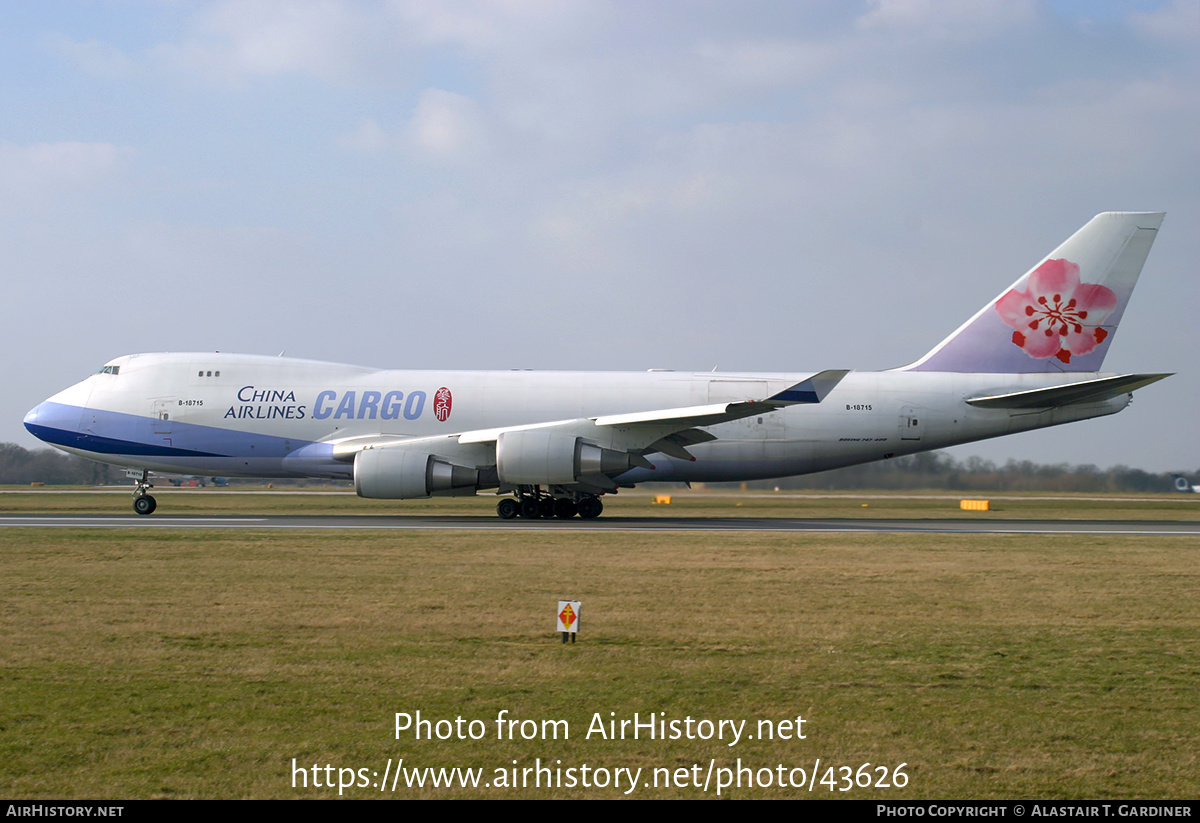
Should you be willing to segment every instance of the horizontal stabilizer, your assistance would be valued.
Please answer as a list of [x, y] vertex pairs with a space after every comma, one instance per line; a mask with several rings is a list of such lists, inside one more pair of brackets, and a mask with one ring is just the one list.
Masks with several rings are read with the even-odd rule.
[[976, 407], [994, 409], [1023, 409], [1056, 407], [1075, 404], [1098, 402], [1136, 390], [1170, 376], [1170, 374], [1130, 374], [1084, 381], [1058, 386], [966, 399], [967, 403]]

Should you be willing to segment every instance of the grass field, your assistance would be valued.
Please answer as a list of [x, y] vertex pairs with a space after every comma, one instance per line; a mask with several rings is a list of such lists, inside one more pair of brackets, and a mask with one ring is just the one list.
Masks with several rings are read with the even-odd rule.
[[[731, 797], [1052, 798], [1186, 798], [1200, 792], [1197, 732], [1200, 727], [1200, 539], [1176, 537], [492, 532], [364, 532], [3, 529], [0, 533], [0, 662], [0, 783], [8, 796], [35, 798], [337, 797], [337, 780], [374, 783], [403, 756], [405, 766], [482, 768], [481, 784], [538, 764], [613, 779], [615, 769], [643, 769], [631, 797], [715, 797], [717, 769], [740, 765], [806, 780], [817, 772], [814, 789], [745, 786], [721, 791]], [[671, 507], [648, 505], [649, 494], [622, 495], [605, 515], [962, 517], [952, 499], [721, 497], [676, 495]], [[237, 494], [201, 490], [161, 494], [159, 511], [369, 511], [373, 504], [345, 495]], [[981, 516], [1195, 519], [1196, 507], [1159, 498], [1136, 501], [1010, 501]], [[586, 733], [594, 720], [632, 719], [635, 712], [665, 720], [746, 720], [742, 739], [603, 739]], [[537, 788], [399, 788], [383, 797], [621, 797], [628, 786], [545, 788]], [[0, 494], [3, 511], [128, 511], [127, 495]], [[396, 739], [395, 714], [419, 712], [426, 719], [481, 721], [482, 739], [416, 740], [409, 730]], [[570, 739], [497, 739], [496, 716], [521, 720], [566, 720]], [[905, 787], [829, 790], [866, 764], [903, 769]], [[577, 644], [561, 645], [552, 621], [560, 596], [583, 600], [583, 630]], [[493, 499], [379, 506], [381, 511], [489, 512]], [[802, 715], [805, 739], [758, 740], [758, 722], [793, 720]], [[346, 797], [380, 797], [377, 787], [353, 786]], [[313, 788], [313, 764], [335, 788]], [[294, 786], [293, 757], [309, 787]]]
[[[1200, 520], [1200, 495], [1052, 495], [933, 492], [894, 493], [874, 492], [747, 492], [696, 490], [651, 491], [641, 488], [604, 498], [605, 517], [754, 517], [957, 518], [973, 520], [1017, 519]], [[361, 499], [345, 486], [307, 489], [180, 489], [167, 486], [152, 490], [159, 503], [158, 514], [226, 514], [265, 515], [290, 513], [325, 514], [466, 515], [494, 516], [497, 496], [487, 494], [471, 497], [400, 501]], [[0, 487], [0, 513], [48, 513], [127, 514], [131, 512], [131, 487], [99, 490], [62, 488], [32, 491], [25, 487]], [[960, 499], [990, 499], [991, 511], [966, 513], [959, 508]], [[651, 500], [660, 493], [671, 496], [671, 505], [654, 505]]]

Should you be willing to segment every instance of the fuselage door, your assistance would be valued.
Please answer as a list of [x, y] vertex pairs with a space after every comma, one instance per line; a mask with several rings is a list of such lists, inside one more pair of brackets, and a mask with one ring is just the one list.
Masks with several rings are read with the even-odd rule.
[[153, 432], [156, 434], [171, 434], [172, 430], [172, 422], [171, 418], [175, 402], [174, 400], [167, 399], [153, 400], [153, 411], [154, 415], [153, 426]]
[[923, 410], [918, 406], [905, 405], [901, 410], [899, 421], [899, 438], [903, 441], [921, 441]]

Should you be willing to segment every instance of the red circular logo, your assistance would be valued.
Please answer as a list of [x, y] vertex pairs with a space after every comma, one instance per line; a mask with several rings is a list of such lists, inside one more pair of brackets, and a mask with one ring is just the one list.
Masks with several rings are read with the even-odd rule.
[[442, 422], [446, 421], [450, 415], [452, 408], [452, 395], [450, 390], [445, 387], [440, 387], [435, 394], [434, 403], [434, 412], [437, 419]]

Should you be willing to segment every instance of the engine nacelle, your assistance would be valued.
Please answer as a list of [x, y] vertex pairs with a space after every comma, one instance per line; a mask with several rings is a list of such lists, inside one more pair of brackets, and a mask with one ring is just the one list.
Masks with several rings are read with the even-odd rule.
[[356, 492], [360, 497], [378, 499], [409, 499], [426, 498], [439, 493], [459, 493], [472, 494], [478, 483], [478, 470], [452, 464], [445, 460], [417, 450], [393, 447], [364, 449], [356, 454], [354, 460], [354, 479]]
[[518, 431], [502, 432], [498, 437], [496, 449], [498, 475], [501, 482], [516, 485], [560, 485], [571, 484], [589, 475], [613, 476], [628, 470], [633, 464], [631, 455], [584, 442], [578, 437], [545, 430], [532, 429]]

